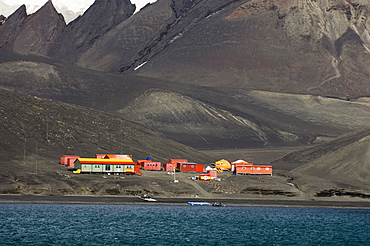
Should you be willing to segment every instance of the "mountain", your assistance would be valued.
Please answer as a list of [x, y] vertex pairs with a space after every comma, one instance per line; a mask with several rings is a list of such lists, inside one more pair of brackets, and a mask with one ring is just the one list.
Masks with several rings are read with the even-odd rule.
[[[56, 24], [52, 35], [47, 32], [40, 34], [49, 42], [43, 45], [53, 44], [52, 48], [25, 47], [24, 43], [19, 44], [7, 43], [9, 49], [34, 51], [90, 69], [118, 73], [132, 73], [194, 85], [237, 88], [307, 94], [347, 98], [353, 98], [369, 95], [368, 79], [370, 72], [368, 67], [370, 42], [367, 24], [368, 20], [369, 3], [360, 0], [346, 1], [300, 1], [224, 0], [220, 1], [206, 0], [187, 1], [177, 0], [160, 0], [143, 8], [139, 13], [132, 15], [135, 10], [133, 5], [127, 0], [123, 1], [104, 0], [95, 2], [81, 17], [66, 26], [63, 36], [58, 36], [62, 28]], [[42, 8], [44, 13], [54, 20], [49, 23], [59, 23], [57, 15], [50, 8], [50, 1]], [[22, 21], [9, 18], [2, 26], [0, 33], [7, 29], [13, 30], [12, 23]], [[31, 28], [32, 26], [12, 31], [14, 34]], [[31, 14], [28, 22], [33, 23]], [[58, 42], [52, 42], [57, 35]]]
[[23, 52], [23, 51], [39, 53], [40, 54], [47, 54], [51, 51], [53, 46], [61, 36], [61, 34], [65, 27], [64, 17], [60, 14], [58, 14], [50, 0], [46, 4], [35, 13], [29, 16], [26, 13], [25, 5], [23, 5], [7, 19], [6, 19], [4, 24], [0, 25], [0, 33], [2, 33], [0, 40], [0, 47], [3, 49], [18, 51]]
[[88, 47], [110, 30], [113, 29], [119, 24], [123, 22], [131, 16], [132, 16], [135, 11], [135, 6], [128, 0], [108, 0], [104, 1], [97, 1], [81, 16], [67, 25], [66, 29], [57, 45], [53, 48], [53, 52], [49, 52], [48, 55], [53, 57], [62, 59], [71, 63], [76, 62], [77, 57], [85, 53]]
[[[138, 60], [135, 65], [147, 63], [135, 72], [142, 75], [179, 81], [192, 85], [217, 86], [318, 95], [348, 98], [369, 95], [369, 68], [365, 65], [370, 63], [368, 21], [369, 3], [362, 1], [217, 1], [217, 7], [215, 1], [194, 1], [194, 5], [182, 13], [160, 41], [151, 48], [151, 52]], [[207, 11], [200, 11], [203, 7]]]
[[344, 2], [320, 1], [260, 1], [160, 0], [147, 6], [133, 16], [135, 8], [130, 1], [106, 0], [95, 2], [81, 17], [66, 26], [49, 1], [35, 14], [26, 16], [24, 6], [19, 9], [0, 26], [2, 54], [0, 74], [1, 85], [21, 92], [105, 111], [129, 118], [147, 126], [164, 136], [198, 148], [237, 148], [315, 144], [351, 131], [367, 128], [369, 84], [368, 78], [369, 44], [366, 26], [368, 3], [359, 1]]

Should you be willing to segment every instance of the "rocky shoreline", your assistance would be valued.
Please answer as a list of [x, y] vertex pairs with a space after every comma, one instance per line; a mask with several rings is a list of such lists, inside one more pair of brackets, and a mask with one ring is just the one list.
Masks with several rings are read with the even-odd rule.
[[40, 204], [101, 204], [124, 205], [188, 205], [187, 202], [192, 201], [200, 201], [213, 203], [218, 202], [226, 206], [254, 206], [277, 207], [301, 207], [324, 208], [342, 208], [365, 209], [370, 209], [370, 201], [364, 200], [347, 200], [323, 199], [317, 200], [279, 199], [263, 198], [259, 199], [253, 198], [193, 198], [189, 197], [173, 198], [156, 198], [157, 202], [146, 202], [134, 196], [35, 196], [13, 195], [0, 195], [0, 203], [17, 203]]

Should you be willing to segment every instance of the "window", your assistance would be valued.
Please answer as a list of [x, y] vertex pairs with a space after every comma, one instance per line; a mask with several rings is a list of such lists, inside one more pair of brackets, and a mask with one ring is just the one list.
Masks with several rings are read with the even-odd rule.
[[110, 171], [111, 170], [111, 166], [110, 165], [106, 165], [105, 167], [105, 171]]
[[194, 165], [192, 165], [191, 168], [194, 168]]
[[242, 170], [246, 170], [246, 167], [242, 167]]
[[95, 165], [94, 168], [100, 168], [100, 165]]
[[260, 170], [260, 167], [257, 167], [257, 170]]
[[116, 166], [116, 169], [120, 169], [122, 167], [120, 166]]
[[251, 167], [251, 170], [254, 170], [254, 167]]
[[266, 167], [266, 170], [270, 170], [270, 168], [268, 167]]

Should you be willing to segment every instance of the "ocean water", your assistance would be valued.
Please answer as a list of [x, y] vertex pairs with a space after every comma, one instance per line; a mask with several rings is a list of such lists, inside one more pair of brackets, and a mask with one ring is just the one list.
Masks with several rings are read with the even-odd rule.
[[352, 209], [255, 207], [220, 207], [133, 205], [83, 205], [49, 204], [0, 204], [0, 245], [337, 245], [370, 245], [370, 210]]

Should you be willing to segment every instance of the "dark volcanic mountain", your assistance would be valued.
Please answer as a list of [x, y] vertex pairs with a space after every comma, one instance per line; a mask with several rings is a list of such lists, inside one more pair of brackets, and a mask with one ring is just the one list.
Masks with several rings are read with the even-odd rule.
[[72, 22], [68, 24], [59, 42], [48, 55], [74, 63], [82, 54], [86, 53], [87, 50], [93, 43], [110, 30], [113, 29], [132, 15], [135, 10], [135, 6], [128, 0], [107, 0], [103, 1], [97, 1], [81, 16]]
[[370, 61], [370, 43], [368, 27], [370, 4], [361, 1], [216, 1], [208, 0], [195, 2], [193, 6], [179, 16], [163, 38], [159, 41], [148, 55], [142, 57], [135, 65], [147, 63], [137, 70], [138, 74], [199, 85], [212, 86], [221, 86], [274, 91], [344, 97], [368, 96], [370, 91], [369, 80], [370, 71], [368, 65]]
[[224, 0], [220, 1], [208, 0], [185, 1], [181, 0], [159, 0], [133, 15], [134, 7], [129, 1], [105, 0], [95, 2], [85, 14], [65, 27], [61, 26], [59, 18], [50, 1], [36, 14], [45, 16], [43, 32], [37, 33], [38, 43], [32, 43], [32, 34], [42, 19], [33, 15], [27, 17], [24, 12], [19, 10], [0, 27], [3, 44], [9, 49], [34, 51], [85, 67], [102, 71], [128, 73], [133, 72], [143, 75], [196, 85], [252, 89], [331, 96], [350, 98], [370, 95], [369, 79], [370, 71], [367, 65], [370, 61], [369, 16], [369, 3], [357, 0], [347, 1], [301, 1]]
[[23, 5], [7, 19], [6, 19], [4, 24], [0, 25], [0, 48], [22, 52], [26, 51], [29, 52], [33, 52], [41, 54], [49, 54], [55, 45], [61, 37], [61, 34], [65, 28], [65, 24], [63, 16], [57, 13], [50, 0], [44, 6], [35, 13], [27, 17], [25, 6]]
[[[49, 1], [35, 14], [27, 16], [23, 5], [0, 26], [1, 55], [0, 74], [1, 85], [21, 92], [85, 106], [117, 114], [141, 123], [167, 137], [198, 148], [234, 148], [295, 145], [318, 143], [350, 131], [368, 128], [369, 104], [365, 97], [369, 95], [369, 45], [367, 24], [369, 5], [360, 1], [308, 1], [300, 2], [288, 0], [283, 1], [209, 0], [184, 1], [180, 0], [160, 0], [143, 8], [139, 13], [132, 15], [136, 7], [127, 0], [102, 0], [96, 2], [81, 16], [67, 26]], [[20, 55], [19, 52], [31, 52], [54, 57], [57, 61], [36, 55]], [[105, 72], [100, 72], [79, 68], [76, 65]], [[335, 96], [330, 98], [321, 97], [316, 95]], [[7, 53], [10, 49], [18, 53]]]

